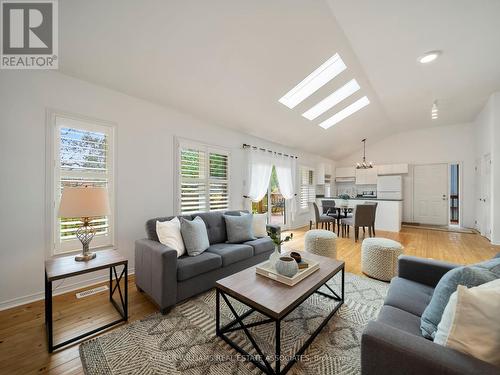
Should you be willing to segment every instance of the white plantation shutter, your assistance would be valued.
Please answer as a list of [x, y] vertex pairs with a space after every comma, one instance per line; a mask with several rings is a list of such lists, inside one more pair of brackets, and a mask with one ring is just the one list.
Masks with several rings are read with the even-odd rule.
[[[106, 187], [110, 196], [110, 203], [113, 207], [112, 193], [113, 189], [113, 162], [112, 158], [113, 140], [113, 127], [97, 124], [91, 122], [78, 120], [60, 115], [55, 115], [54, 119], [55, 123], [54, 172], [54, 219], [53, 252], [57, 254], [81, 249], [82, 245], [76, 237], [76, 231], [82, 225], [81, 218], [59, 218], [58, 209], [63, 188], [69, 186], [91, 186]], [[90, 222], [97, 232], [91, 243], [92, 248], [107, 246], [113, 246], [113, 215], [95, 218]]]
[[315, 202], [316, 194], [314, 182], [314, 170], [310, 168], [306, 167], [301, 167], [301, 173], [300, 196], [300, 209], [307, 210], [310, 202]]
[[179, 193], [180, 199], [179, 210], [181, 214], [187, 214], [197, 212], [220, 210], [227, 210], [229, 207], [229, 152], [200, 144], [188, 142], [179, 142]]

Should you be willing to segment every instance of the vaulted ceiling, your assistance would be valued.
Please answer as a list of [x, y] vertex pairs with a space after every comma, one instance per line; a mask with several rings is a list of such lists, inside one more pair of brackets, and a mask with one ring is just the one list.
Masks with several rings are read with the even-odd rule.
[[[317, 0], [208, 0], [163, 1], [159, 0], [66, 0], [60, 3], [60, 70], [64, 73], [157, 103], [174, 107], [216, 124], [336, 159], [359, 149], [361, 137], [374, 141], [393, 133], [410, 129], [467, 122], [474, 118], [490, 93], [500, 88], [500, 22], [500, 3], [496, 0], [442, 0], [438, 1], [388, 0]], [[335, 53], [339, 53], [348, 68], [292, 110], [277, 100]], [[352, 78], [356, 79], [361, 87], [359, 91], [312, 122], [300, 115]], [[371, 104], [327, 130], [316, 124], [365, 95], [369, 98]], [[427, 50], [443, 49], [442, 57], [428, 65], [418, 64], [416, 58]], [[434, 100], [439, 100], [440, 118], [432, 123], [429, 110]]]

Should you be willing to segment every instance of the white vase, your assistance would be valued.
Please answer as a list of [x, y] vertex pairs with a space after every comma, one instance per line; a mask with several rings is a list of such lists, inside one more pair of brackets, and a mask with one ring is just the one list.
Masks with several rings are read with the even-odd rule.
[[277, 261], [275, 266], [276, 270], [279, 274], [290, 278], [294, 276], [298, 271], [298, 267], [297, 262], [293, 258], [285, 256], [286, 257], [280, 257]]
[[280, 258], [281, 254], [281, 250], [279, 245], [275, 245], [275, 249], [273, 253], [270, 255], [269, 259], [269, 263], [271, 267], [275, 267], [275, 265], [278, 259]]

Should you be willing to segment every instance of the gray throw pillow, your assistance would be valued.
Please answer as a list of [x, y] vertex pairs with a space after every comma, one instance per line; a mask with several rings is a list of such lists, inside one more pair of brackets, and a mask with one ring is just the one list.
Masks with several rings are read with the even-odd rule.
[[424, 311], [421, 317], [421, 331], [423, 336], [433, 340], [437, 330], [437, 327], [441, 320], [443, 313], [452, 293], [456, 291], [459, 285], [463, 285], [469, 288], [481, 285], [490, 281], [500, 278], [500, 259], [496, 258], [470, 266], [458, 267], [447, 272], [438, 283], [434, 291], [433, 295], [429, 304]]
[[240, 243], [257, 239], [253, 236], [253, 214], [244, 214], [240, 216], [224, 215], [226, 226], [227, 237], [228, 237], [227, 243]]
[[194, 256], [198, 255], [202, 253], [210, 246], [206, 226], [203, 220], [198, 216], [191, 221], [181, 218], [181, 233], [185, 246], [187, 252], [189, 256]]

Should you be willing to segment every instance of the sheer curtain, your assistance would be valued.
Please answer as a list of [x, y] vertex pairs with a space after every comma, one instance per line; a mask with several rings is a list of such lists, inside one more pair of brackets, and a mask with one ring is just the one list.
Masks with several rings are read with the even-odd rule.
[[290, 212], [292, 213], [292, 218], [294, 217], [296, 209], [295, 190], [295, 180], [296, 162], [295, 158], [291, 157], [287, 157], [282, 155], [277, 155], [274, 159], [274, 163], [280, 191], [282, 195], [287, 201], [289, 205]]
[[248, 197], [254, 202], [259, 202], [267, 193], [268, 188], [272, 171], [273, 163], [274, 161], [272, 156], [266, 152], [250, 148], [248, 149], [249, 171], [249, 178]]

